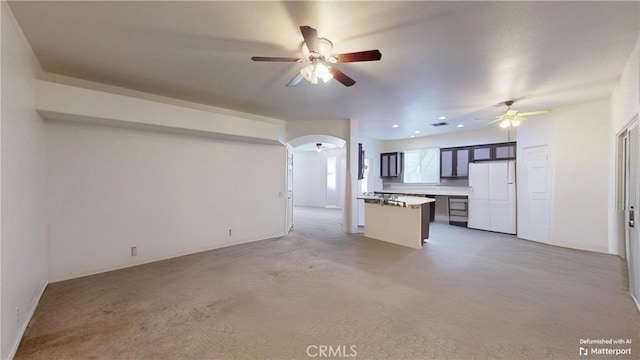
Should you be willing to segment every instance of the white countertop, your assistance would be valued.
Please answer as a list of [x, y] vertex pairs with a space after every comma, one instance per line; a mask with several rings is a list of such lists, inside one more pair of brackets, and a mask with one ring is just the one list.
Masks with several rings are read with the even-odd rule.
[[396, 198], [399, 201], [405, 202], [407, 206], [418, 206], [426, 203], [435, 202], [435, 199], [431, 198], [418, 197], [404, 196], [400, 196]]

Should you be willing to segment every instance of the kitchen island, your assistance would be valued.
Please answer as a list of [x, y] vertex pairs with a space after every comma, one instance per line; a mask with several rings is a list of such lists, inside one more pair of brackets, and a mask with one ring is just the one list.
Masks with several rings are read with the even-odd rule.
[[[469, 187], [455, 186], [443, 186], [437, 185], [435, 186], [425, 186], [418, 189], [394, 189], [378, 190], [373, 193], [380, 195], [390, 195], [418, 197], [451, 196], [468, 196], [470, 189]], [[430, 221], [432, 222], [435, 220], [436, 204], [435, 200], [430, 203]]]
[[360, 198], [365, 200], [365, 215], [366, 221], [365, 232], [365, 236], [375, 239], [413, 248], [418, 249], [422, 248], [424, 241], [429, 238], [430, 203], [434, 202], [436, 199], [421, 197], [379, 195], [377, 196], [365, 196]]

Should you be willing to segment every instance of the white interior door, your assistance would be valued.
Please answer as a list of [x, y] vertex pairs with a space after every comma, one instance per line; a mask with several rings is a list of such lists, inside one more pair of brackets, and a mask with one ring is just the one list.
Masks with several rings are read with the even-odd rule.
[[517, 236], [524, 239], [536, 241], [544, 243], [550, 243], [551, 231], [550, 211], [551, 207], [550, 201], [551, 197], [551, 180], [548, 156], [548, 145], [523, 148], [522, 155], [519, 159], [518, 190], [518, 197]]
[[625, 238], [629, 276], [629, 288], [630, 292], [637, 302], [640, 302], [640, 250], [638, 216], [637, 212], [640, 205], [640, 179], [638, 172], [638, 164], [640, 156], [640, 152], [638, 134], [638, 125], [636, 124], [627, 131], [625, 155], [625, 167], [626, 171], [625, 182]]

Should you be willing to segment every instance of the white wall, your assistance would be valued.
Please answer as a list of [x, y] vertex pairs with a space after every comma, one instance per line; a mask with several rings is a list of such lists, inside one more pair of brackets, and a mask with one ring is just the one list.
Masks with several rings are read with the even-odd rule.
[[638, 114], [640, 97], [640, 37], [639, 37], [629, 58], [623, 69], [620, 79], [617, 85], [614, 89], [611, 97], [612, 105], [612, 117], [611, 122], [613, 134], [617, 134], [621, 130], [628, 124], [631, 119]]
[[515, 141], [516, 137], [516, 133], [513, 129], [509, 137], [508, 131], [497, 126], [493, 126], [482, 129], [469, 131], [462, 131], [439, 135], [419, 137], [401, 140], [387, 141], [383, 142], [385, 152], [400, 151], [404, 151], [410, 149], [415, 149], [433, 147], [452, 147], [483, 144], [496, 143], [511, 141]]
[[[36, 112], [33, 80], [41, 70], [33, 53], [6, 2], [1, 2], [1, 76], [2, 80], [1, 135], [1, 211], [1, 283], [1, 328], [0, 357], [4, 359], [12, 357], [43, 290], [47, 283], [47, 227], [45, 165], [45, 142], [44, 123]], [[16, 309], [19, 309], [19, 320], [16, 319]]]
[[[284, 146], [226, 142], [209, 138], [50, 120], [47, 124], [48, 177], [50, 226], [49, 266], [50, 280], [55, 281], [225, 246], [283, 235], [285, 226], [285, 168], [286, 150]], [[130, 257], [130, 246], [137, 246], [138, 256]]]
[[[521, 154], [523, 148], [543, 145], [548, 145], [549, 167], [551, 182], [551, 210], [549, 216], [550, 228], [550, 243], [554, 245], [600, 252], [609, 252], [608, 238], [609, 224], [607, 215], [609, 202], [608, 195], [609, 141], [608, 130], [610, 114], [610, 102], [604, 99], [553, 109], [551, 114], [536, 117], [521, 126], [518, 131], [518, 153]], [[525, 203], [518, 202], [518, 206], [525, 206]]]
[[336, 137], [345, 141], [349, 139], [350, 130], [349, 127], [350, 120], [310, 120], [306, 121], [290, 121], [286, 123], [286, 139], [289, 141], [303, 136], [314, 135], [328, 135]]
[[[344, 149], [329, 149], [319, 153], [315, 151], [294, 151], [294, 169], [293, 173], [294, 189], [294, 194], [293, 201], [295, 206], [324, 207], [328, 205], [338, 205], [341, 209], [344, 205], [345, 191], [345, 158]], [[334, 156], [337, 160], [337, 187], [339, 204], [327, 204], [327, 159]]]
[[555, 166], [553, 239], [552, 244], [581, 249], [608, 253], [608, 192], [609, 142], [608, 130], [610, 118], [610, 100], [602, 100], [554, 109], [556, 120]]

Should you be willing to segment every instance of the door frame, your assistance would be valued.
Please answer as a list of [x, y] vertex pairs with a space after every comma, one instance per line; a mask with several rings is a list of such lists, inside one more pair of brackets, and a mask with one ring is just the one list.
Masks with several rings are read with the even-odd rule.
[[[636, 225], [634, 230], [628, 226], [629, 218], [629, 184], [629, 166], [628, 157], [630, 153], [629, 146], [629, 136], [635, 127], [636, 144], [640, 144], [640, 123], [638, 114], [617, 134], [616, 141], [617, 159], [616, 170], [616, 210], [617, 218], [616, 225], [618, 229], [618, 251], [621, 258], [625, 260], [628, 270], [629, 292], [640, 311], [640, 299], [632, 291], [631, 281], [640, 277], [640, 273], [631, 274], [634, 268], [633, 264], [636, 263], [636, 268], [640, 263], [640, 256], [634, 257], [630, 253], [630, 244], [631, 232], [635, 230], [640, 237], [639, 225]], [[635, 213], [636, 223], [638, 223], [638, 214], [640, 199], [640, 184], [636, 183], [636, 198], [630, 200], [636, 204]], [[637, 150], [636, 159], [636, 173], [640, 172], [640, 145]]]
[[617, 153], [616, 174], [616, 208], [618, 221], [616, 223], [618, 230], [618, 251], [621, 258], [627, 260], [628, 249], [627, 244], [628, 231], [627, 224], [628, 220], [627, 203], [627, 197], [628, 167], [626, 162], [626, 158], [628, 150], [628, 136], [631, 129], [639, 125], [638, 120], [638, 114], [616, 135], [616, 149]]

